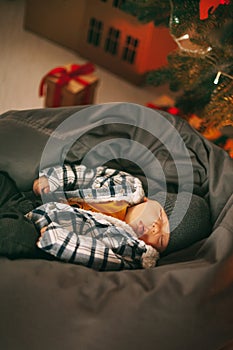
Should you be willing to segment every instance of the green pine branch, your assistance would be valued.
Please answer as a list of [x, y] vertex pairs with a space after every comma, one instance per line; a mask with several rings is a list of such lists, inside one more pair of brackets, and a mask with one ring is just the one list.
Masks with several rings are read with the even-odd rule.
[[[126, 12], [136, 17], [140, 21], [144, 23], [154, 22], [154, 26], [164, 26], [169, 27], [171, 35], [176, 39], [185, 34], [189, 34], [190, 45], [196, 48], [192, 50], [179, 47], [175, 51], [170, 53], [167, 58], [168, 62], [167, 66], [148, 72], [146, 82], [151, 85], [158, 86], [168, 83], [171, 90], [181, 92], [177, 98], [176, 105], [185, 114], [196, 114], [205, 119], [206, 124], [222, 125], [225, 123], [233, 122], [233, 85], [232, 81], [233, 71], [233, 0], [228, 4], [218, 6], [214, 12], [210, 10], [207, 19], [201, 21], [199, 13], [199, 0], [126, 0], [122, 8]], [[219, 72], [225, 73], [220, 76], [219, 82], [215, 85], [215, 79]], [[210, 50], [205, 50], [208, 46]]]
[[153, 22], [157, 26], [163, 26], [168, 27], [169, 23], [170, 11], [170, 1], [168, 0], [161, 1], [157, 0], [126, 0], [121, 7], [122, 10], [136, 17], [140, 22], [145, 23]]

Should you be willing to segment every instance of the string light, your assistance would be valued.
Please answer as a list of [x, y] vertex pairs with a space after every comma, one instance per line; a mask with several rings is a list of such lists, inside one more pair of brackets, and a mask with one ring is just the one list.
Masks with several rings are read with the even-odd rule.
[[190, 39], [190, 35], [187, 33], [177, 38], [176, 36], [171, 33], [172, 36], [177, 43], [181, 50], [192, 53], [199, 54], [205, 54], [211, 51], [212, 49], [209, 45], [207, 48], [203, 48], [196, 44], [192, 43]]
[[184, 35], [178, 38], [175, 39], [178, 41], [185, 40], [189, 39], [189, 34], [184, 34]]
[[219, 79], [221, 75], [223, 75], [231, 79], [233, 79], [233, 76], [230, 75], [226, 73], [219, 71], [218, 72], [214, 80], [214, 84], [218, 85], [217, 84], [219, 83]]
[[215, 83], [217, 85], [219, 81], [219, 79], [222, 73], [220, 72], [222, 71], [219, 71], [216, 76], [214, 81], [214, 85]]

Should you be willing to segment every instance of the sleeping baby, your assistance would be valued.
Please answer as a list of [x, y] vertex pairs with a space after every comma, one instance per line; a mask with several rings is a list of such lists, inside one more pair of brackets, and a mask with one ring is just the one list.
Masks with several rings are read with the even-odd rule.
[[146, 268], [155, 266], [161, 252], [166, 249], [169, 239], [169, 225], [167, 217], [161, 205], [157, 202], [146, 198], [140, 180], [125, 172], [105, 167], [98, 167], [94, 169], [89, 169], [82, 165], [71, 165], [67, 164], [62, 167], [58, 166], [45, 169], [40, 173], [40, 178], [34, 181], [33, 189], [35, 194], [43, 197], [44, 204], [27, 215], [41, 232], [41, 236], [38, 243], [38, 247], [62, 260], [82, 264], [100, 270], [130, 269], [142, 267]]
[[[40, 234], [37, 247], [63, 261], [80, 264], [99, 270], [115, 270], [154, 267], [161, 254], [165, 254], [185, 247], [202, 238], [208, 234], [209, 212], [205, 210], [207, 215], [203, 215], [203, 209], [209, 209], [204, 199], [193, 195], [188, 212], [183, 223], [170, 234], [168, 217], [175, 202], [176, 195], [170, 194], [170, 200], [164, 209], [157, 200], [146, 198], [142, 185], [139, 179], [123, 171], [108, 168], [103, 166], [91, 170], [82, 165], [66, 164], [45, 169], [40, 174], [39, 178], [34, 181], [33, 189], [35, 194], [42, 197], [44, 204], [28, 213], [26, 217], [32, 220]], [[201, 220], [197, 220], [196, 212], [198, 212]], [[184, 203], [187, 194], [183, 193]]]

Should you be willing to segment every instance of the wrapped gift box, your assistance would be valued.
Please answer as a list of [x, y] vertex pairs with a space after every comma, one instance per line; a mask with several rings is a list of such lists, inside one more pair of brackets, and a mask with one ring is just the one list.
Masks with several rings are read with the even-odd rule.
[[40, 85], [40, 96], [45, 96], [44, 107], [50, 107], [69, 106], [80, 105], [93, 104], [95, 99], [96, 88], [98, 84], [99, 80], [94, 72], [95, 68], [91, 62], [81, 65], [74, 64], [70, 64], [63, 67], [57, 67], [48, 72], [43, 78]]

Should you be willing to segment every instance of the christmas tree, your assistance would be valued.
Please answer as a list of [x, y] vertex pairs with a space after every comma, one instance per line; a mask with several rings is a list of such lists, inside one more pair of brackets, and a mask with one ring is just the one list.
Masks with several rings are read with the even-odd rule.
[[166, 0], [162, 1], [156, 0], [125, 0], [121, 9], [137, 17], [140, 22], [147, 23], [153, 21], [156, 26], [164, 26], [168, 27], [172, 36], [177, 44], [177, 50], [167, 55], [168, 65], [157, 70], [147, 73], [147, 83], [156, 86], [168, 83], [171, 90], [179, 93], [174, 105], [179, 109], [180, 115], [188, 119], [194, 114], [202, 119], [202, 128], [216, 127], [220, 128], [226, 125], [233, 125], [233, 0]]

